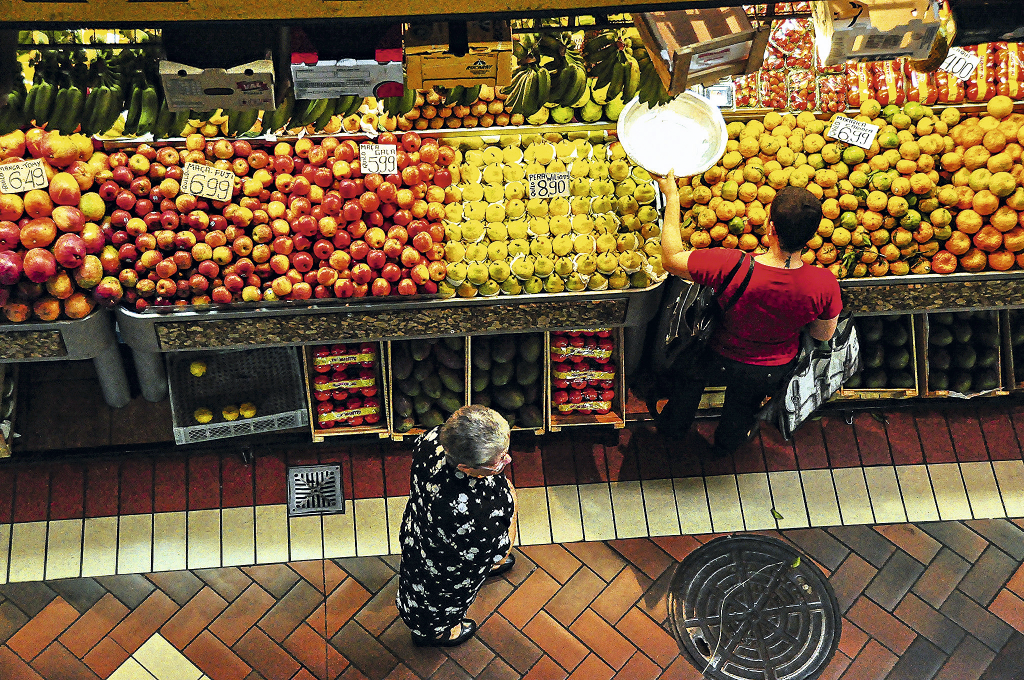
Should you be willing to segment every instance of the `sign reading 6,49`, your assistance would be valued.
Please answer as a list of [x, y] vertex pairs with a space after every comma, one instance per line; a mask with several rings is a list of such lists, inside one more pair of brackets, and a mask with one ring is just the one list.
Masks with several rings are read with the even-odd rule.
[[41, 158], [4, 164], [0, 165], [0, 193], [12, 194], [21, 193], [36, 189], [44, 189], [48, 187], [48, 180]]
[[554, 173], [541, 173], [531, 174], [528, 176], [529, 186], [529, 198], [549, 198], [570, 195], [570, 176], [568, 172], [556, 172]]
[[191, 162], [184, 165], [180, 184], [182, 192], [196, 196], [222, 202], [229, 202], [232, 197], [236, 175], [233, 172]]

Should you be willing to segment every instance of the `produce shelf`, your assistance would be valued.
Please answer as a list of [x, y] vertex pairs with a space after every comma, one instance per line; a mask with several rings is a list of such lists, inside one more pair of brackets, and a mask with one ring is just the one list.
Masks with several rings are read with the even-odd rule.
[[374, 367], [377, 395], [380, 400], [380, 419], [376, 424], [344, 425], [328, 428], [319, 426], [318, 412], [313, 379], [320, 374], [315, 371], [314, 346], [301, 347], [302, 355], [307, 403], [309, 407], [309, 423], [312, 439], [315, 443], [322, 443], [326, 437], [338, 436], [375, 434], [380, 438], [387, 438], [390, 434], [387, 413], [389, 407], [387, 403], [388, 385], [385, 376], [385, 369], [387, 362], [385, 352], [385, 343], [377, 343], [377, 359]]
[[559, 414], [553, 403], [555, 389], [551, 381], [554, 379], [553, 364], [551, 357], [551, 333], [546, 334], [545, 350], [547, 367], [545, 371], [549, 385], [549, 397], [546, 401], [547, 422], [549, 431], [558, 432], [564, 427], [571, 427], [597, 425], [611, 425], [616, 429], [624, 428], [626, 423], [626, 411], [625, 406], [627, 398], [626, 388], [624, 352], [625, 342], [622, 328], [613, 328], [611, 336], [615, 342], [610, 363], [615, 366], [614, 388], [615, 396], [611, 401], [612, 407], [607, 414]]
[[[167, 371], [172, 414], [172, 423], [176, 444], [188, 444], [230, 437], [303, 427], [307, 424], [307, 413], [299, 359], [293, 348], [270, 348], [237, 351], [172, 355], [167, 358]], [[238, 405], [247, 402], [255, 405], [257, 416], [227, 421], [220, 412], [227, 405]], [[202, 425], [195, 420], [194, 412], [202, 406], [213, 411], [213, 420]], [[206, 362], [206, 373], [200, 377], [193, 376], [190, 369], [194, 361]]]
[[[860, 380], [854, 381], [859, 387], [843, 387], [832, 401], [862, 401], [888, 399], [904, 399], [917, 397], [920, 393], [919, 360], [919, 345], [915, 338], [920, 332], [916, 327], [915, 319], [909, 315], [896, 317], [865, 316], [855, 318], [862, 359], [862, 370], [856, 375], [863, 379], [885, 377], [888, 385], [879, 387], [865, 386]], [[905, 373], [914, 384], [904, 387], [892, 387], [893, 372]], [[891, 361], [903, 359], [897, 355], [901, 351], [906, 352], [907, 363], [903, 368], [894, 367]], [[899, 338], [892, 335], [900, 330], [904, 332]], [[873, 373], [881, 370], [881, 376]]]
[[[499, 404], [495, 403], [495, 390], [507, 386], [518, 390], [526, 396], [526, 401], [520, 409], [532, 406], [538, 409], [541, 417], [541, 425], [537, 427], [525, 427], [520, 424], [521, 414], [517, 413], [516, 424], [511, 427], [512, 431], [527, 431], [539, 435], [545, 433], [544, 405], [549, 397], [549, 384], [545, 377], [546, 364], [544, 354], [546, 343], [546, 333], [522, 334], [480, 335], [470, 337], [470, 360], [468, 364], [469, 373], [466, 384], [470, 386], [470, 403], [482, 403], [498, 410], [502, 410]], [[495, 350], [495, 343], [508, 338], [513, 342], [512, 348], [516, 354], [505, 363], [516, 367], [511, 376], [503, 385], [495, 388], [488, 379], [487, 386], [480, 390], [475, 389], [474, 382], [485, 369], [477, 368], [482, 359], [476, 356], [482, 351], [490, 357]], [[526, 335], [531, 337], [530, 342], [535, 343], [539, 346], [536, 362], [537, 379], [527, 387], [518, 383], [519, 377], [518, 362], [525, 361], [522, 355]], [[492, 362], [486, 372], [492, 377], [498, 362]], [[536, 398], [530, 399], [530, 388], [535, 385]], [[486, 393], [488, 398], [483, 399], [478, 395]]]
[[[994, 311], [985, 310], [977, 312], [935, 313], [924, 314], [919, 323], [923, 331], [920, 335], [919, 347], [921, 396], [931, 398], [998, 396], [1006, 396], [1010, 392], [1003, 388], [1002, 348], [1003, 342], [1000, 332], [999, 315]], [[968, 374], [973, 383], [966, 391], [951, 389], [956, 386], [954, 378], [959, 374]], [[946, 356], [950, 362], [947, 387], [937, 383], [934, 372], [940, 372], [946, 363]], [[995, 380], [995, 385], [977, 388], [977, 382], [983, 371], [992, 371], [985, 376]], [[933, 342], [932, 336], [939, 333], [941, 328], [942, 333], [950, 335], [952, 339]], [[979, 362], [990, 362], [994, 349], [994, 363], [990, 366], [984, 366]], [[968, 360], [968, 351], [974, 359]], [[969, 367], [959, 362], [971, 363]], [[938, 354], [940, 349], [944, 351], [944, 355]]]

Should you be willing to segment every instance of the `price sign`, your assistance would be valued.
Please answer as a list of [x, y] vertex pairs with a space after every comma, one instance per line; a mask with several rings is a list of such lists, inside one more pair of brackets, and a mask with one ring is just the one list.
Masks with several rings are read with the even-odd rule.
[[217, 201], [226, 202], [231, 201], [236, 176], [233, 172], [191, 162], [184, 165], [180, 185], [182, 192], [192, 195]]
[[950, 49], [946, 58], [940, 66], [939, 70], [949, 73], [962, 81], [968, 79], [974, 72], [980, 63], [980, 59], [977, 54], [966, 51], [962, 48], [956, 47]]
[[21, 193], [36, 189], [44, 189], [48, 187], [48, 179], [41, 159], [33, 159], [0, 165], [0, 193], [10, 194]]
[[570, 176], [568, 172], [557, 172], [555, 173], [541, 173], [531, 174], [528, 176], [529, 186], [529, 194], [530, 198], [549, 198], [570, 195]]
[[363, 175], [377, 173], [386, 176], [397, 172], [397, 145], [386, 145], [365, 143], [359, 145], [360, 165]]
[[827, 137], [866, 149], [870, 148], [880, 128], [878, 126], [842, 116], [838, 116], [832, 123], [827, 134]]

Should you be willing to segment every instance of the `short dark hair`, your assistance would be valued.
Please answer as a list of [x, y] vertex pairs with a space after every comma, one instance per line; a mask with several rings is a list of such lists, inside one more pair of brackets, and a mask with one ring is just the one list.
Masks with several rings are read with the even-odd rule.
[[821, 201], [805, 188], [786, 186], [779, 190], [771, 203], [770, 216], [783, 251], [788, 252], [797, 252], [812, 238], [819, 227], [822, 217]]
[[510, 430], [507, 420], [497, 412], [480, 404], [460, 407], [445, 423], [440, 431], [439, 440], [449, 461], [455, 465], [462, 464], [472, 468], [490, 464], [509, 448]]

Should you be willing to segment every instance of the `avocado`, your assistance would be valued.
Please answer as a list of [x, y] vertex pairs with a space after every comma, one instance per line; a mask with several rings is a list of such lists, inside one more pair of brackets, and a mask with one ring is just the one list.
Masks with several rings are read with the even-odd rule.
[[934, 348], [929, 350], [928, 356], [929, 368], [941, 371], [945, 371], [948, 370], [951, 364], [951, 359], [948, 351], [944, 348]]
[[491, 369], [491, 343], [489, 338], [484, 337], [479, 339], [475, 338], [472, 341], [472, 365], [476, 368], [487, 370]]
[[431, 409], [434, 401], [425, 395], [420, 395], [414, 399], [414, 410], [417, 415], [421, 415]]
[[883, 365], [885, 358], [885, 352], [883, 346], [877, 343], [866, 344], [862, 352], [862, 357], [863, 365], [867, 368], [878, 368]]
[[930, 373], [928, 377], [929, 387], [932, 391], [945, 391], [949, 389], [949, 378], [947, 373], [943, 371], [935, 371]]
[[506, 385], [513, 377], [515, 370], [515, 364], [511, 363], [497, 363], [493, 365], [491, 373], [491, 384], [496, 387], [501, 387]]
[[422, 389], [419, 381], [413, 378], [409, 378], [396, 383], [400, 391], [409, 397], [415, 397], [422, 393]]
[[464, 339], [460, 336], [448, 336], [443, 339], [442, 344], [449, 350], [461, 354], [464, 350]]
[[947, 326], [934, 325], [929, 328], [929, 345], [936, 347], [947, 347], [953, 342], [953, 334]]
[[492, 402], [491, 395], [489, 389], [484, 391], [473, 393], [471, 398], [472, 404], [490, 407]]
[[951, 351], [951, 355], [955, 366], [962, 369], [968, 370], [974, 367], [977, 360], [977, 352], [971, 345], [955, 345]]
[[524, 427], [533, 429], [543, 427], [543, 414], [540, 408], [534, 405], [526, 405], [519, 409], [517, 421]]
[[407, 346], [401, 343], [394, 343], [392, 346], [392, 354], [391, 358], [392, 366], [392, 375], [394, 380], [398, 381], [407, 379], [411, 375], [413, 368], [413, 361]]
[[463, 372], [454, 370], [446, 366], [439, 367], [438, 375], [445, 388], [453, 392], [461, 393], [465, 391], [465, 384]]
[[427, 376], [436, 374], [436, 369], [433, 361], [429, 358], [416, 362], [413, 369], [413, 377], [418, 380], [423, 381]]
[[845, 388], [850, 389], [857, 389], [861, 387], [862, 383], [862, 372], [857, 372], [848, 379], [844, 385]]
[[947, 326], [952, 324], [954, 320], [953, 314], [948, 312], [942, 313], [928, 314], [931, 321], [938, 324], [947, 325]]
[[523, 386], [522, 389], [527, 404], [539, 404], [542, 385], [542, 381], [539, 380], [530, 385]]
[[1021, 322], [1014, 325], [1011, 321], [1011, 345], [1015, 347], [1024, 344], [1024, 320]]
[[432, 399], [436, 399], [439, 398], [443, 390], [443, 386], [439, 376], [436, 373], [425, 377], [421, 382], [424, 394]]
[[517, 345], [514, 337], [506, 335], [496, 338], [492, 343], [492, 349], [491, 356], [493, 361], [499, 363], [507, 363], [512, 361], [516, 354]]
[[900, 347], [907, 344], [909, 336], [905, 323], [901, 320], [896, 320], [886, 324], [883, 337], [885, 344], [894, 347]]
[[543, 337], [540, 333], [522, 334], [519, 346], [519, 355], [524, 361], [537, 363], [540, 358], [543, 348]]
[[465, 365], [464, 356], [462, 351], [456, 352], [451, 350], [441, 343], [434, 347], [434, 355], [440, 365], [453, 369], [459, 370], [463, 369]]
[[408, 432], [410, 430], [415, 426], [415, 420], [411, 416], [407, 416], [395, 421], [394, 428], [395, 432], [400, 433]]
[[464, 405], [463, 397], [452, 391], [445, 390], [437, 400], [437, 405], [439, 409], [449, 415], [453, 413]]
[[864, 386], [869, 389], [880, 389], [885, 388], [888, 382], [888, 377], [884, 370], [878, 369], [872, 369], [865, 372], [863, 379], [864, 381]]
[[424, 428], [430, 429], [442, 425], [445, 421], [444, 417], [437, 409], [431, 409], [422, 415], [421, 422]]
[[973, 330], [969, 323], [967, 323], [961, 320], [957, 320], [952, 326], [951, 330], [955, 341], [961, 343], [966, 343], [970, 342], [973, 335]]
[[975, 333], [974, 340], [974, 345], [977, 347], [999, 348], [1001, 343], [999, 333], [990, 327], [984, 329], [980, 329]]
[[894, 372], [889, 375], [889, 387], [897, 389], [910, 389], [914, 387], [914, 378], [912, 374], [906, 371], [899, 370]]
[[538, 381], [541, 371], [539, 363], [522, 360], [516, 364], [516, 381], [519, 385], [524, 386], [532, 384]]
[[881, 319], [877, 317], [866, 317], [859, 320], [857, 326], [861, 336], [865, 342], [879, 342], [882, 337], [884, 327]]
[[471, 373], [472, 392], [480, 392], [486, 390], [490, 385], [490, 371], [482, 369], [473, 369]]
[[413, 360], [418, 362], [424, 360], [431, 354], [432, 346], [427, 340], [414, 340], [410, 342], [410, 350]]
[[998, 349], [989, 346], [981, 348], [978, 354], [975, 366], [978, 368], [987, 369], [996, 367], [998, 363], [999, 353]]
[[998, 388], [1000, 383], [997, 371], [990, 369], [983, 369], [985, 370], [976, 371], [974, 375], [974, 388], [980, 391], [992, 390]]
[[394, 413], [401, 418], [411, 416], [413, 412], [413, 401], [408, 396], [399, 393], [394, 396]]
[[889, 369], [896, 370], [903, 370], [909, 365], [910, 359], [910, 354], [905, 347], [897, 347], [890, 350], [886, 358], [886, 364]]
[[960, 371], [952, 375], [949, 390], [961, 393], [968, 393], [971, 391], [973, 382], [970, 373], [964, 371]]
[[509, 410], [515, 410], [521, 407], [525, 404], [525, 399], [523, 393], [515, 387], [506, 387], [497, 389], [493, 393], [494, 400], [502, 409]]

